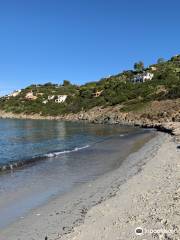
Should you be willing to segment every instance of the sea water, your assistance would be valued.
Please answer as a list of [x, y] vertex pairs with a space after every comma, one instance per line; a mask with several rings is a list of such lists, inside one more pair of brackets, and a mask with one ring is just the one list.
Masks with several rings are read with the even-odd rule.
[[1, 120], [0, 121], [0, 228], [3, 228], [17, 219], [22, 217], [30, 210], [48, 201], [50, 198], [70, 191], [78, 185], [97, 178], [102, 175], [119, 167], [129, 154], [134, 151], [139, 147], [152, 135], [152, 131], [128, 126], [114, 125], [105, 125], [91, 124], [80, 122], [69, 122], [41, 120]]

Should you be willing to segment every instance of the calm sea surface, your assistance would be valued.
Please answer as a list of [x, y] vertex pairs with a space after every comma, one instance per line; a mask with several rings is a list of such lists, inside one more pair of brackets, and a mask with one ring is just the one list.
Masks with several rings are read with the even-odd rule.
[[96, 178], [101, 175], [120, 166], [122, 162], [131, 152], [135, 151], [140, 141], [142, 146], [143, 141], [152, 135], [151, 131], [137, 128], [117, 125], [97, 125], [82, 123], [74, 123], [57, 121], [29, 120], [1, 120], [0, 121], [0, 215], [0, 228], [4, 227], [23, 215], [31, 209], [38, 206], [57, 194], [63, 194], [69, 191], [77, 185]]
[[31, 159], [31, 158], [47, 156], [51, 154], [61, 154], [65, 151], [72, 151], [79, 150], [76, 148], [83, 148], [114, 135], [126, 134], [132, 132], [136, 132], [137, 129], [132, 128], [108, 126], [98, 125], [94, 125], [79, 123], [60, 122], [56, 121], [28, 120], [0, 120], [0, 165], [6, 164], [17, 161], [27, 161]]

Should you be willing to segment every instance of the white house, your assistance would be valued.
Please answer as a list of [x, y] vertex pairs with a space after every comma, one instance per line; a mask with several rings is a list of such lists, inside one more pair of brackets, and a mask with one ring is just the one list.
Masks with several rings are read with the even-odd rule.
[[57, 97], [59, 98], [55, 99], [55, 102], [58, 103], [62, 103], [66, 101], [67, 95], [58, 95]]
[[10, 97], [14, 97], [18, 96], [21, 92], [21, 90], [17, 90], [8, 95]]
[[31, 91], [27, 93], [25, 97], [26, 99], [31, 100], [36, 100], [37, 98], [37, 96], [34, 96], [33, 92]]
[[156, 71], [157, 69], [157, 67], [153, 66], [152, 66], [149, 68], [153, 71]]
[[144, 82], [148, 80], [152, 80], [152, 79], [154, 75], [154, 74], [149, 72], [145, 72], [141, 74], [137, 74], [132, 80], [133, 83]]
[[48, 100], [52, 100], [56, 97], [54, 95], [50, 95], [49, 97], [48, 95]]
[[144, 81], [148, 80], [152, 80], [152, 79], [154, 75], [153, 73], [148, 72], [143, 75], [143, 79]]
[[41, 103], [46, 104], [48, 103], [48, 100], [45, 100]]

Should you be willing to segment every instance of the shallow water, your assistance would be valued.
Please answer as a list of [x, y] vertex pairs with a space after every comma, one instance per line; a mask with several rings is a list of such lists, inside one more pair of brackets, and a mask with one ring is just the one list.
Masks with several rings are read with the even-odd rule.
[[51, 156], [64, 153], [64, 152], [75, 151], [79, 148], [83, 148], [88, 146], [97, 141], [103, 140], [111, 135], [117, 134], [123, 134], [127, 132], [132, 132], [136, 131], [132, 128], [117, 128], [113, 126], [103, 126], [80, 123], [73, 123], [56, 121], [30, 120], [6, 120], [0, 119], [0, 166], [14, 162], [27, 162], [31, 159], [40, 158]]
[[63, 194], [71, 190], [78, 185], [91, 180], [95, 179], [99, 176], [120, 166], [123, 160], [132, 152], [136, 151], [145, 142], [153, 136], [153, 131], [124, 126], [95, 125], [82, 123], [74, 123], [53, 121], [31, 120], [0, 120], [0, 164], [8, 164], [13, 161], [14, 162], [21, 161], [25, 162], [35, 158], [37, 161], [32, 163], [8, 172], [1, 172], [0, 179], [0, 228], [2, 228], [19, 218], [24, 216], [29, 210], [38, 206], [44, 203], [49, 199], [58, 194]]

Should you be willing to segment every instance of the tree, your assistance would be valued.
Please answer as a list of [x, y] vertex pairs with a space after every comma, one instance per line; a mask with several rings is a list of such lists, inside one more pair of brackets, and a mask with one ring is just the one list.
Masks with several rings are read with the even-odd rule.
[[63, 86], [67, 86], [71, 85], [70, 81], [68, 80], [64, 80], [63, 82]]
[[171, 61], [175, 61], [176, 63], [176, 61], [180, 61], [180, 55], [176, 55], [172, 57], [171, 60]]
[[141, 61], [137, 62], [134, 64], [134, 70], [137, 71], [142, 71], [144, 68], [144, 63]]
[[158, 64], [164, 63], [165, 61], [165, 59], [163, 58], [159, 58], [157, 61]]
[[[50, 82], [48, 82], [43, 85], [45, 86], [53, 86], [54, 84]], [[31, 84], [31, 86], [32, 86], [32, 85]], [[36, 86], [36, 85], [35, 84], [35, 86]]]

